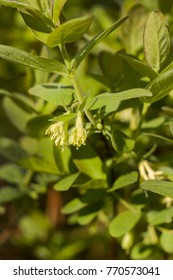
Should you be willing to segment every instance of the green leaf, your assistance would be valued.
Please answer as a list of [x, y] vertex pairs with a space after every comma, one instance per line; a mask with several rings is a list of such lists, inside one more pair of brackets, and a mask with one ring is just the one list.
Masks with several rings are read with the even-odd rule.
[[155, 118], [149, 121], [145, 122], [143, 122], [142, 127], [142, 129], [151, 129], [155, 128], [155, 129], [163, 125], [165, 121], [165, 118], [163, 117], [159, 117]]
[[135, 70], [143, 76], [145, 77], [146, 76], [150, 78], [151, 79], [153, 79], [158, 76], [157, 75], [155, 71], [154, 71], [148, 66], [142, 62], [130, 56], [119, 54], [117, 54], [130, 64], [130, 66], [132, 66], [134, 70]]
[[57, 60], [53, 60], [51, 59], [45, 58], [35, 55], [32, 54], [19, 49], [4, 45], [0, 45], [0, 57], [4, 59], [8, 60], [12, 62], [18, 63], [29, 67], [38, 69], [44, 71], [55, 73], [65, 74], [66, 72], [66, 68], [64, 64]]
[[136, 183], [138, 179], [138, 173], [135, 171], [128, 173], [119, 177], [116, 180], [113, 184], [112, 188], [107, 191], [110, 192], [111, 192], [124, 187], [132, 184]]
[[67, 1], [68, 0], [54, 0], [53, 13], [53, 20], [54, 24], [57, 24], [60, 14], [64, 6]]
[[65, 214], [70, 214], [75, 212], [81, 209], [86, 206], [86, 203], [82, 202], [79, 198], [76, 198], [72, 200], [64, 206], [61, 210], [62, 213]]
[[144, 46], [145, 56], [147, 61], [149, 65], [155, 72], [159, 71], [161, 66], [163, 65], [169, 54], [170, 46], [170, 38], [168, 28], [165, 21], [163, 14], [158, 10], [156, 10], [150, 14], [146, 23], [145, 29], [144, 32]]
[[23, 109], [23, 107], [19, 106], [12, 100], [9, 97], [5, 97], [3, 101], [3, 107], [5, 111], [7, 116], [10, 121], [19, 131], [24, 132], [26, 127], [27, 122], [36, 114], [32, 113], [34, 114], [28, 112]]
[[29, 93], [33, 95], [41, 98], [48, 102], [63, 106], [67, 106], [71, 104], [71, 103], [74, 99], [74, 90], [73, 88], [69, 86], [65, 86], [58, 83], [51, 83], [47, 84], [43, 84], [32, 87], [29, 91]]
[[21, 184], [23, 182], [24, 178], [24, 173], [22, 169], [21, 171], [21, 168], [14, 164], [6, 164], [1, 167], [0, 168], [0, 179], [1, 179], [7, 182], [12, 183]]
[[52, 30], [46, 23], [42, 18], [34, 17], [34, 16], [24, 12], [20, 12], [21, 15], [26, 25], [30, 28], [36, 31], [46, 33], [51, 33]]
[[86, 182], [87, 183], [79, 184], [74, 184], [74, 188], [75, 187], [83, 189], [98, 189], [107, 188], [107, 184], [106, 180], [100, 179], [93, 179]]
[[132, 229], [136, 224], [140, 218], [141, 214], [140, 212], [132, 212], [127, 210], [125, 211], [124, 211], [119, 214], [110, 222], [109, 227], [109, 231], [110, 235], [116, 238], [121, 236], [123, 235]]
[[23, 167], [30, 170], [37, 172], [44, 172], [54, 174], [62, 175], [62, 174], [57, 168], [56, 164], [53, 164], [53, 162], [46, 160], [42, 158], [34, 157], [26, 157], [28, 158], [23, 158], [17, 161], [18, 164]]
[[20, 192], [22, 191], [20, 190], [19, 189], [14, 187], [7, 186], [0, 189], [0, 204], [12, 201], [13, 200], [20, 198], [23, 194], [24, 196], [24, 192]]
[[116, 130], [113, 130], [112, 134], [111, 135], [111, 139], [112, 145], [115, 150], [120, 153], [129, 152], [134, 149], [135, 143], [136, 142], [132, 139], [131, 139], [125, 135], [125, 134], [120, 131]]
[[76, 117], [77, 115], [77, 113], [65, 113], [57, 117], [55, 117], [51, 119], [48, 120], [54, 122], [59, 122], [64, 121], [62, 122], [67, 122]]
[[170, 208], [159, 211], [150, 211], [147, 213], [147, 217], [148, 223], [155, 226], [158, 225], [165, 223], [171, 223], [173, 218], [173, 206], [171, 207]]
[[78, 224], [83, 226], [88, 224], [97, 216], [99, 211], [103, 206], [103, 204], [99, 202], [92, 204], [90, 204], [86, 206], [80, 210], [79, 211], [77, 214], [76, 221]]
[[77, 54], [72, 62], [72, 67], [76, 69], [85, 57], [91, 52], [93, 48], [103, 40], [117, 28], [126, 20], [127, 20], [128, 16], [121, 19], [116, 22], [110, 27], [102, 32], [98, 34], [91, 40], [80, 50], [79, 50]]
[[91, 110], [100, 109], [98, 108], [105, 107], [104, 109], [106, 113], [109, 113], [117, 110], [120, 104], [120, 102], [126, 100], [135, 98], [139, 98], [145, 96], [152, 96], [152, 94], [149, 90], [138, 88], [134, 88], [136, 89], [132, 89], [120, 92], [114, 93], [103, 93], [94, 97], [94, 98], [88, 100], [87, 104], [86, 105], [86, 109]]
[[141, 188], [145, 190], [153, 192], [164, 196], [169, 197], [173, 199], [173, 184], [172, 182], [164, 181], [150, 180], [148, 180], [141, 183]]
[[164, 233], [163, 231], [160, 237], [160, 244], [164, 251], [168, 253], [168, 254], [172, 254], [173, 252], [173, 235], [172, 231], [165, 231]]
[[26, 155], [25, 149], [24, 151], [21, 146], [16, 142], [15, 141], [8, 138], [2, 137], [0, 137], [0, 155], [7, 159], [11, 160], [12, 161], [16, 161], [16, 160], [21, 158], [26, 157], [27, 153]]
[[173, 74], [173, 69], [172, 69], [165, 72], [160, 73], [160, 75], [150, 82], [146, 89], [152, 92], [153, 93], [152, 97], [147, 97], [143, 98], [145, 102], [152, 103], [153, 103], [159, 100], [167, 95], [173, 88], [173, 78], [172, 80]]
[[54, 189], [58, 191], [67, 191], [73, 184], [78, 177], [79, 176], [79, 172], [71, 175], [70, 175], [59, 181], [53, 186]]
[[71, 147], [73, 159], [74, 163], [80, 172], [82, 172], [87, 175], [93, 179], [104, 179], [106, 178], [106, 174], [104, 172], [103, 167], [103, 163], [92, 147], [88, 145], [84, 146], [83, 146], [78, 150], [73, 147]]
[[20, 1], [11, 0], [13, 1], [9, 0], [0, 0], [0, 4], [7, 7], [23, 9], [34, 9], [32, 6], [27, 3], [23, 3], [25, 2], [23, 1], [24, 2]]
[[93, 18], [90, 16], [84, 16], [86, 17], [82, 17], [70, 20], [64, 23], [58, 27], [49, 35], [48, 40], [47, 42], [49, 47], [55, 47], [59, 45], [59, 44], [63, 44], [73, 42], [79, 40], [87, 31], [92, 22]]

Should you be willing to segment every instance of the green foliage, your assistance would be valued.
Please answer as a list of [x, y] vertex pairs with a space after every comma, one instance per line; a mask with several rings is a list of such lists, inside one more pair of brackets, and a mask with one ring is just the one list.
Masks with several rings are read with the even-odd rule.
[[[113, 0], [106, 4], [102, 1], [32, 0], [24, 0], [16, 1], [0, 0], [1, 34], [0, 43], [0, 100], [1, 106], [0, 119], [1, 123], [0, 132], [0, 213], [2, 220], [2, 237], [8, 231], [11, 237], [7, 241], [9, 255], [3, 258], [11, 258], [11, 252], [17, 251], [15, 258], [40, 259], [111, 259], [173, 259], [172, 236], [173, 202], [173, 179], [172, 156], [173, 112], [172, 108], [173, 96], [173, 60], [172, 53], [173, 21], [172, 13], [173, 5], [171, 1], [129, 0], [122, 1], [118, 7]], [[6, 245], [2, 238], [0, 242], [3, 250]]]

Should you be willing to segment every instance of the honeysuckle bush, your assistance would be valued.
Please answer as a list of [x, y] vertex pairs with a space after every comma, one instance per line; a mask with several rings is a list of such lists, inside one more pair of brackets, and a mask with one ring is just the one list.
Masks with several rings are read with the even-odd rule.
[[[4, 17], [2, 21], [2, 38], [0, 44], [1, 70], [1, 126], [0, 149], [1, 159], [0, 176], [1, 180], [0, 197], [0, 209], [2, 224], [0, 242], [22, 252], [29, 250], [23, 257], [46, 259], [95, 259], [102, 258], [125, 259], [173, 259], [173, 230], [172, 226], [173, 208], [173, 163], [172, 159], [173, 139], [173, 97], [172, 93], [173, 87], [172, 31], [173, 21], [171, 13], [173, 9], [171, 1], [111, 1], [105, 5], [102, 1], [94, 1], [90, 4], [85, 1], [49, 0], [24, 0], [14, 1], [0, 0], [1, 14], [10, 13], [13, 17]], [[10, 20], [18, 37], [18, 41], [4, 34], [10, 32], [5, 24]], [[12, 82], [8, 83], [6, 75], [12, 75]]]

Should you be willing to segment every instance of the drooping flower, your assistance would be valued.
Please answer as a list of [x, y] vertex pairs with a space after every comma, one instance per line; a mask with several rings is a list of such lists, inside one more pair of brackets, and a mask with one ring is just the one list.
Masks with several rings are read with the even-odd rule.
[[86, 130], [83, 126], [83, 123], [82, 116], [81, 112], [79, 112], [77, 118], [76, 117], [76, 122], [75, 126], [72, 130], [69, 138], [69, 144], [77, 147], [77, 150], [80, 146], [85, 145], [86, 140], [87, 136], [87, 134]]
[[45, 134], [49, 136], [51, 140], [54, 140], [55, 145], [64, 148], [64, 146], [68, 145], [68, 123], [63, 121], [60, 121], [53, 124], [47, 129]]

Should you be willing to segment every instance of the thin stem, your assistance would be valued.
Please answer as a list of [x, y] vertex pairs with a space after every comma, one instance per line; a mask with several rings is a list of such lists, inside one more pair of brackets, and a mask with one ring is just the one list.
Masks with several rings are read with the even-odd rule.
[[[69, 75], [68, 75], [74, 88], [76, 96], [80, 104], [82, 103], [84, 99], [82, 91], [78, 83], [76, 76], [75, 70], [73, 69], [72, 69], [67, 52], [65, 46], [66, 45], [59, 45], [60, 50], [63, 57], [65, 63], [68, 70]], [[91, 113], [91, 112], [86, 109], [84, 109], [84, 112], [87, 117], [92, 124], [95, 125], [95, 121]]]

